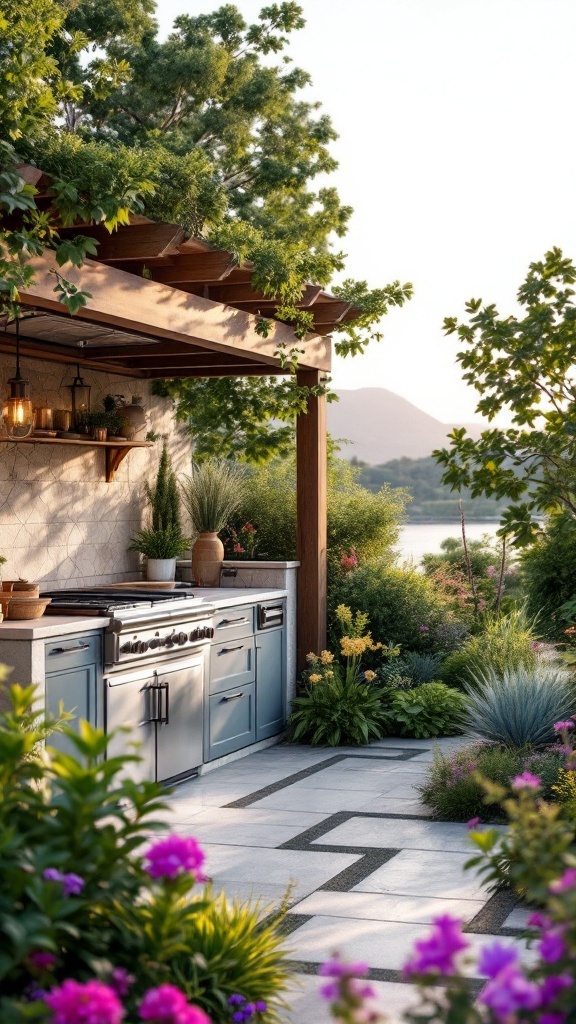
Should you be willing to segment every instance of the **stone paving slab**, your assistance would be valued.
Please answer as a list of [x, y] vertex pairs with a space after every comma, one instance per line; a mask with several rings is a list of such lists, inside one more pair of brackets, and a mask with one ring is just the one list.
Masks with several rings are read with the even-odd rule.
[[473, 849], [465, 824], [431, 821], [407, 821], [402, 819], [359, 817], [354, 817], [329, 832], [316, 842], [337, 846], [358, 846], [382, 848], [398, 847], [404, 849], [461, 852], [471, 856]]
[[205, 871], [217, 887], [228, 889], [229, 883], [237, 882], [257, 886], [261, 883], [280, 885], [287, 889], [290, 883], [295, 883], [294, 895], [307, 895], [359, 860], [356, 855], [340, 853], [324, 853], [303, 851], [268, 849], [260, 847], [239, 847], [227, 845], [202, 844], [206, 855]]
[[355, 790], [343, 791], [327, 789], [320, 789], [298, 788], [295, 784], [261, 799], [250, 806], [258, 808], [292, 810], [296, 811], [303, 810], [324, 812], [326, 817], [338, 811], [351, 811], [358, 810], [374, 799], [375, 794], [369, 790]]
[[[295, 974], [292, 979], [285, 999], [290, 1003], [290, 1009], [281, 1011], [280, 1015], [281, 1021], [291, 1024], [334, 1024], [334, 1019], [330, 1014], [328, 1004], [317, 995], [323, 980], [313, 975]], [[374, 1006], [385, 1009], [386, 1024], [400, 1024], [406, 1011], [418, 1005], [413, 986], [394, 982], [371, 981], [370, 983], [375, 992]]]
[[464, 872], [464, 865], [470, 857], [469, 853], [403, 850], [354, 887], [355, 891], [390, 893], [402, 895], [443, 897], [454, 899], [488, 899], [488, 894], [471, 871]]
[[[300, 914], [382, 921], [403, 921], [407, 923], [417, 923], [424, 926], [431, 924], [435, 916], [449, 914], [468, 923], [485, 906], [483, 901], [471, 900], [435, 898], [389, 895], [379, 895], [359, 891], [343, 892], [335, 892], [317, 891], [299, 902], [291, 909], [291, 913]], [[345, 934], [345, 925], [341, 926]]]

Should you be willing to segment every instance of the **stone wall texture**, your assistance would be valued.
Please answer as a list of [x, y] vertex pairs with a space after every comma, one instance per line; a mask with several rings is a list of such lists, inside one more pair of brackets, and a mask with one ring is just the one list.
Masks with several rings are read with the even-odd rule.
[[[54, 588], [112, 583], [140, 578], [138, 554], [127, 550], [134, 533], [146, 522], [145, 483], [154, 480], [161, 449], [161, 440], [152, 448], [132, 450], [120, 466], [112, 483], [105, 482], [105, 449], [72, 446], [0, 442], [0, 552], [8, 561], [1, 571], [4, 579], [26, 578]], [[149, 382], [83, 369], [80, 373], [92, 387], [91, 409], [100, 409], [105, 394], [123, 395], [129, 403], [133, 394], [142, 394], [149, 429], [166, 436], [176, 472], [189, 472], [190, 444], [175, 426], [171, 402], [149, 395]], [[30, 379], [34, 405], [70, 409], [70, 393], [65, 386], [75, 377], [76, 366], [22, 358], [22, 374]], [[5, 381], [13, 375], [14, 365], [12, 358], [0, 353], [0, 388], [3, 399], [9, 394]]]

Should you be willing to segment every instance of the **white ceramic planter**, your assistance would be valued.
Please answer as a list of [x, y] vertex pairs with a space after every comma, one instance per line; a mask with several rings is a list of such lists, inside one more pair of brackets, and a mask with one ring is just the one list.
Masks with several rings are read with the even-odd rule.
[[146, 578], [148, 581], [163, 582], [168, 582], [175, 579], [176, 562], [176, 558], [168, 559], [154, 559], [148, 558], [146, 564]]

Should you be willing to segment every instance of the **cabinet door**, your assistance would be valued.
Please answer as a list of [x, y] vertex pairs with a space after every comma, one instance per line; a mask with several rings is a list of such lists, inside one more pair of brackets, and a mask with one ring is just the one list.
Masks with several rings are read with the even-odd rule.
[[211, 695], [208, 699], [206, 760], [208, 761], [233, 752], [254, 742], [255, 738], [255, 683], [250, 683], [224, 692]]
[[157, 682], [159, 686], [159, 711], [157, 729], [157, 781], [164, 781], [192, 771], [202, 764], [203, 756], [203, 696], [205, 672], [205, 657], [203, 651], [157, 672]]
[[[77, 732], [79, 719], [84, 719], [94, 726], [98, 722], [98, 691], [99, 667], [95, 664], [88, 664], [77, 667], [73, 667], [45, 677], [45, 704], [47, 712], [54, 716], [58, 716], [60, 702], [65, 710], [73, 713], [74, 719], [67, 724]], [[78, 752], [69, 737], [55, 731], [47, 740], [47, 744], [61, 752], [78, 757]]]
[[256, 740], [261, 740], [277, 734], [282, 731], [285, 725], [284, 691], [285, 657], [286, 634], [284, 629], [258, 633], [256, 637]]
[[[128, 753], [137, 755], [141, 760], [137, 762], [129, 762], [124, 773], [136, 782], [155, 780], [155, 722], [157, 706], [157, 691], [154, 686], [155, 678], [148, 669], [144, 671], [122, 674], [106, 684], [106, 731], [109, 737], [107, 752], [108, 758], [124, 755]], [[134, 744], [138, 745], [136, 750]]]

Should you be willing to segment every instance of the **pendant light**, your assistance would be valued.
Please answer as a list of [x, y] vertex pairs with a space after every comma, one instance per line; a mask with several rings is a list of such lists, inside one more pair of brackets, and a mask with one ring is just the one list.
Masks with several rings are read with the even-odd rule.
[[76, 430], [86, 426], [85, 420], [86, 416], [90, 409], [90, 394], [91, 388], [80, 375], [80, 367], [78, 363], [77, 368], [77, 374], [71, 385], [68, 385], [71, 391], [72, 417], [73, 426]]
[[16, 369], [15, 376], [7, 381], [10, 386], [10, 395], [3, 407], [3, 415], [6, 431], [9, 439], [16, 440], [28, 437], [32, 432], [34, 423], [32, 402], [30, 398], [30, 381], [22, 377], [20, 369], [19, 336], [19, 317], [16, 317], [15, 323], [16, 327]]

